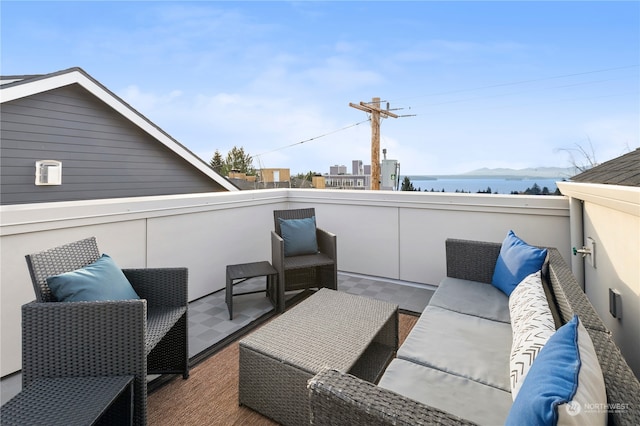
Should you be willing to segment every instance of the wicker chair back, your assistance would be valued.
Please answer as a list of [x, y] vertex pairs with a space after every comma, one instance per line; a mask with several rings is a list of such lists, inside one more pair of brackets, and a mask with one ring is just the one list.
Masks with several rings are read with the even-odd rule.
[[32, 281], [37, 302], [49, 302], [56, 301], [47, 283], [46, 278], [50, 276], [69, 272], [83, 267], [96, 261], [100, 255], [95, 237], [91, 237], [60, 246], [37, 253], [29, 254], [25, 256]]
[[278, 210], [274, 210], [274, 225], [276, 233], [281, 237], [280, 219], [286, 220], [291, 219], [303, 219], [310, 218], [315, 216], [315, 208], [306, 208], [304, 209]]

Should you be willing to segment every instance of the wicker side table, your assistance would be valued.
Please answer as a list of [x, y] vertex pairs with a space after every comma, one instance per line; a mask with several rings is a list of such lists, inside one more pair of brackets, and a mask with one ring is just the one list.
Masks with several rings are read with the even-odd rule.
[[[278, 271], [267, 261], [249, 263], [232, 265], [227, 265], [226, 270], [226, 278], [225, 301], [227, 305], [229, 313], [229, 319], [233, 321], [233, 296], [257, 293], [265, 291], [271, 302], [278, 312], [282, 312], [283, 308], [278, 302]], [[267, 281], [265, 290], [249, 291], [241, 293], [233, 293], [233, 286], [243, 282], [251, 278], [260, 277], [265, 276]]]
[[326, 366], [355, 375], [367, 381], [376, 382], [398, 349], [398, 305], [324, 288], [240, 341], [239, 348], [239, 402], [282, 424], [289, 425], [309, 424], [309, 414], [307, 381]]
[[55, 425], [66, 426], [76, 425], [80, 426], [101, 424], [110, 425], [133, 425], [133, 384], [134, 376], [113, 376], [107, 377], [40, 378], [33, 381], [18, 394], [1, 407], [0, 416], [0, 423], [4, 426], [42, 425], [51, 426]]

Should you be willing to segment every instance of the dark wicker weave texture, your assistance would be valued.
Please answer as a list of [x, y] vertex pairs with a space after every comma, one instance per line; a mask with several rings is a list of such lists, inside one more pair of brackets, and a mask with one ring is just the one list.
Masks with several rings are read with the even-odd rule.
[[315, 216], [315, 208], [280, 210], [274, 211], [274, 225], [275, 231], [271, 231], [272, 263], [273, 267], [278, 271], [279, 285], [279, 297], [278, 304], [282, 312], [285, 307], [284, 292], [312, 288], [324, 288], [337, 289], [337, 250], [336, 235], [319, 228], [316, 229], [316, 234], [319, 252], [315, 254], [288, 257], [284, 257], [284, 242], [281, 236], [280, 224], [279, 219], [303, 219]]
[[475, 281], [486, 283], [491, 283], [496, 262], [500, 252], [501, 244], [489, 242], [474, 241], [451, 239], [447, 239], [445, 244], [446, 254], [447, 276], [449, 277]]
[[365, 425], [370, 426], [387, 425], [410, 426], [439, 424], [470, 425], [475, 424], [443, 411], [420, 403], [350, 375], [332, 369], [328, 369], [319, 373], [309, 382], [311, 419], [311, 425], [336, 426]]
[[99, 254], [95, 238], [91, 237], [74, 243], [26, 256], [27, 261], [38, 300], [22, 307], [23, 328], [22, 369], [23, 387], [39, 377], [69, 377], [134, 375], [135, 424], [146, 425], [147, 374], [182, 374], [185, 379], [189, 376], [187, 315], [188, 303], [188, 273], [186, 268], [133, 269], [123, 271], [141, 300], [93, 302], [55, 302], [46, 282], [46, 277], [80, 268], [97, 259]]
[[83, 426], [96, 424], [103, 425], [130, 425], [132, 420], [131, 394], [130, 387], [132, 376], [113, 376], [109, 377], [41, 378], [34, 381], [19, 394], [2, 406], [0, 422], [3, 426]]
[[[387, 425], [466, 424], [467, 420], [462, 420], [429, 406], [414, 401], [387, 390], [379, 388], [342, 372], [327, 370], [315, 376], [309, 383], [311, 422], [315, 425], [350, 425], [354, 424]], [[557, 249], [549, 248], [549, 263], [548, 280], [564, 324], [576, 313], [591, 336], [603, 372], [607, 395], [608, 407], [597, 407], [597, 409], [607, 409], [609, 414], [609, 424], [619, 426], [635, 426], [640, 424], [640, 383], [622, 356], [614, 341], [583, 292]], [[449, 239], [446, 243], [447, 265], [447, 276], [490, 283], [501, 244], [495, 243]]]

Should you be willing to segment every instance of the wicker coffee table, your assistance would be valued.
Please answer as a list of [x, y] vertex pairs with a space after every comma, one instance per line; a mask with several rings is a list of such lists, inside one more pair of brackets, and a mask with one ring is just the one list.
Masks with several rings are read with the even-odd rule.
[[330, 367], [352, 374], [367, 381], [376, 382], [398, 349], [398, 305], [324, 288], [240, 341], [239, 348], [239, 402], [282, 424], [289, 425], [309, 424], [307, 381], [323, 368]]

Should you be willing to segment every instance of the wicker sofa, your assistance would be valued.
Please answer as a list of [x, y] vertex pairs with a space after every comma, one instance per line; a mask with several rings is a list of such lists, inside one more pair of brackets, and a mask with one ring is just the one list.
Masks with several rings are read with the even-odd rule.
[[[463, 424], [504, 424], [512, 403], [509, 385], [509, 355], [512, 343], [509, 316], [508, 297], [490, 285], [501, 245], [496, 243], [448, 239], [446, 243], [447, 275], [377, 386], [334, 369], [325, 369], [309, 381], [311, 425], [341, 425], [356, 424], [379, 425]], [[577, 314], [592, 340], [604, 378], [607, 396], [608, 423], [615, 425], [640, 425], [640, 384], [622, 356], [614, 341], [576, 281], [557, 249], [550, 248], [542, 275], [548, 287], [546, 296], [558, 324], [564, 324]]]

